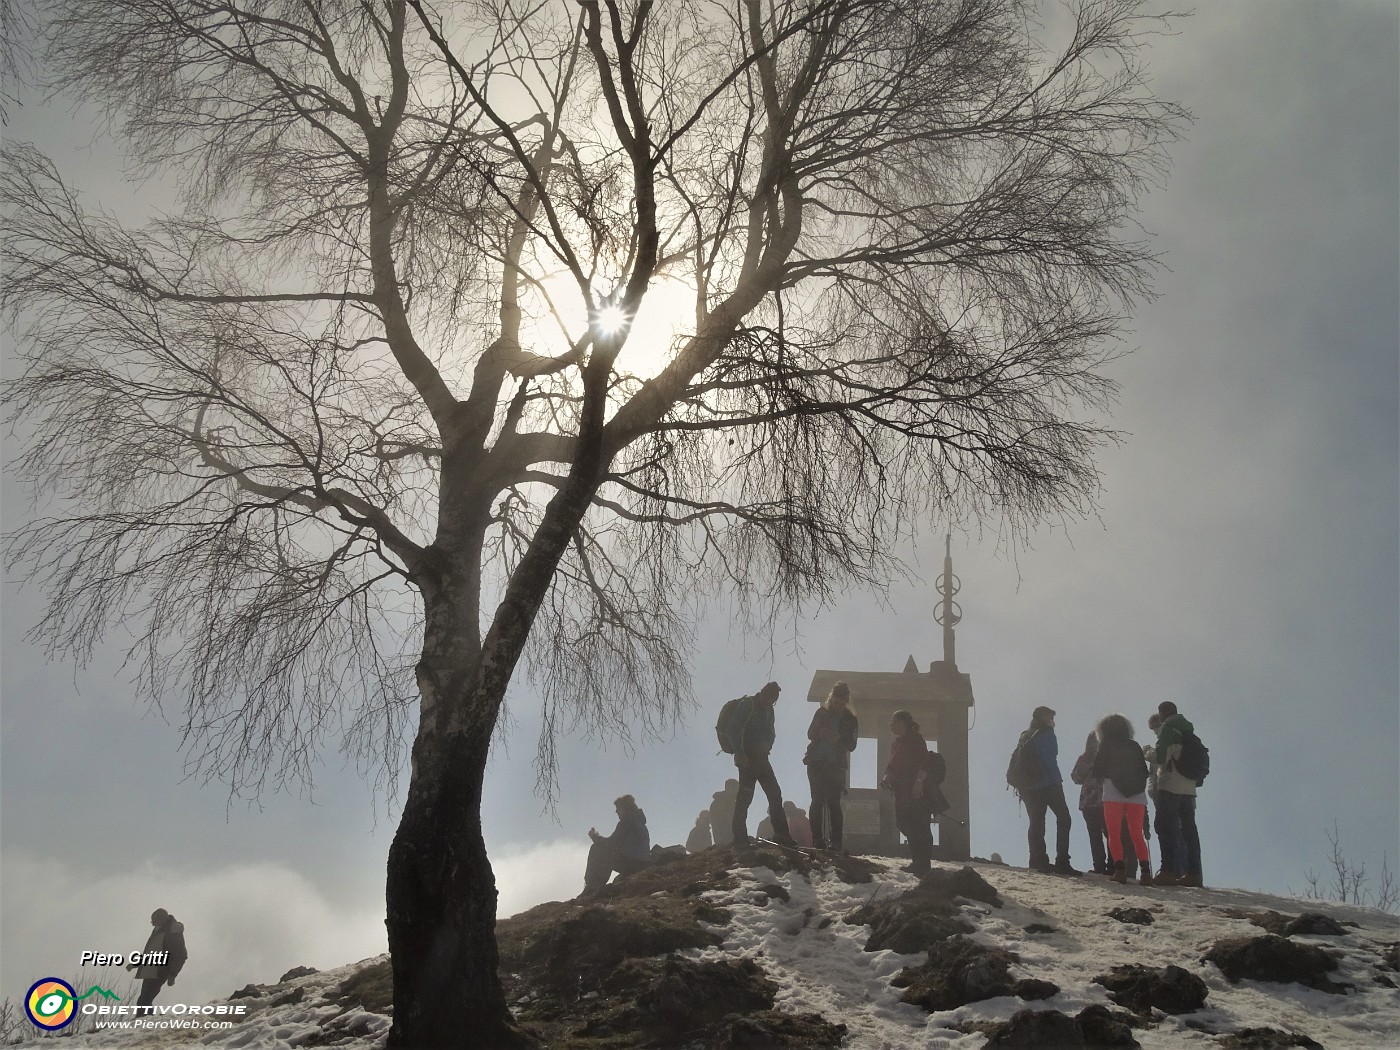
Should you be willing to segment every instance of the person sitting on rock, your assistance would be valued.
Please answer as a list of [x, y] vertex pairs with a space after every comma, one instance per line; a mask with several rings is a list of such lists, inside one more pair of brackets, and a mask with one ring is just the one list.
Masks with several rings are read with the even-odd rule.
[[697, 817], [695, 824], [688, 836], [685, 845], [687, 852], [694, 854], [704, 851], [713, 845], [710, 814], [709, 810], [702, 810]]
[[638, 806], [633, 796], [629, 794], [616, 799], [614, 804], [619, 820], [611, 836], [601, 836], [595, 828], [590, 828], [588, 833], [592, 841], [586, 867], [584, 896], [596, 893], [606, 885], [614, 870], [620, 875], [630, 874], [646, 866], [650, 859], [650, 838], [644, 813]]

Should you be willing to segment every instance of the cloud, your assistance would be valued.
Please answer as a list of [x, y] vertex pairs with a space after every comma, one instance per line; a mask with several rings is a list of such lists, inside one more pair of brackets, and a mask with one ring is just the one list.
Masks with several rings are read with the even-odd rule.
[[[0, 995], [16, 999], [40, 976], [75, 976], [82, 950], [124, 954], [142, 947], [149, 932], [148, 917], [156, 907], [166, 908], [185, 924], [190, 958], [175, 987], [162, 993], [163, 1001], [201, 1002], [223, 997], [246, 984], [273, 982], [294, 965], [310, 965], [324, 970], [386, 951], [382, 899], [332, 900], [310, 879], [276, 862], [261, 861], [211, 870], [180, 870], [153, 863], [115, 873], [88, 870], [25, 850], [5, 850], [0, 856], [0, 876], [6, 889], [0, 911], [4, 947], [0, 955]], [[127, 984], [130, 976], [117, 967], [85, 972], [97, 983]]]
[[572, 899], [581, 891], [588, 850], [587, 845], [576, 840], [553, 840], [526, 846], [505, 846], [490, 853], [498, 890], [498, 916], [508, 917], [544, 901]]
[[[81, 867], [22, 849], [0, 852], [0, 879], [6, 888], [0, 908], [3, 948], [0, 957], [0, 996], [18, 1000], [33, 981], [46, 976], [76, 977], [84, 949], [120, 955], [144, 947], [150, 911], [163, 906], [184, 923], [190, 958], [175, 987], [161, 992], [163, 1002], [201, 1002], [224, 997], [248, 983], [271, 983], [294, 966], [307, 965], [326, 970], [387, 951], [382, 898], [377, 894], [338, 900], [303, 875], [277, 862], [261, 861], [208, 870], [176, 869], [153, 862], [132, 869], [108, 872]], [[570, 900], [581, 888], [588, 847], [575, 841], [557, 840], [526, 846], [505, 846], [493, 852], [501, 916], [509, 916], [546, 900]], [[85, 969], [83, 976], [126, 997], [136, 989], [125, 969]]]

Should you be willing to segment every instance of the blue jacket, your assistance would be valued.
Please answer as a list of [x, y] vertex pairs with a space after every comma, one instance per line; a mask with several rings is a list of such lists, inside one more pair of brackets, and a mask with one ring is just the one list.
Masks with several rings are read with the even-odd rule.
[[1057, 765], [1058, 748], [1057, 739], [1052, 728], [1043, 725], [1034, 727], [1030, 747], [1040, 762], [1042, 774], [1031, 790], [1039, 790], [1061, 783], [1063, 779]]

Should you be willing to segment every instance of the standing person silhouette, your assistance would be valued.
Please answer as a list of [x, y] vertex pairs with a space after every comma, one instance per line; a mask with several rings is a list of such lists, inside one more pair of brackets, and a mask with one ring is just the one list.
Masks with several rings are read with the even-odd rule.
[[774, 840], [786, 846], [796, 846], [789, 829], [780, 786], [771, 765], [770, 754], [776, 737], [774, 708], [781, 690], [777, 682], [769, 682], [754, 695], [741, 698], [733, 714], [734, 759], [738, 775], [739, 786], [731, 824], [732, 838], [735, 844], [743, 845], [750, 841], [747, 829], [747, 814], [757, 785], [763, 788], [768, 804], [768, 813], [774, 829]]
[[891, 717], [890, 728], [895, 737], [881, 784], [894, 794], [896, 825], [909, 842], [911, 864], [902, 869], [922, 876], [930, 871], [933, 845], [930, 823], [934, 785], [928, 784], [929, 756], [927, 744], [919, 726], [908, 711], [899, 710]]
[[[1028, 816], [1028, 841], [1031, 869], [1039, 871], [1070, 875], [1083, 874], [1072, 867], [1069, 853], [1071, 817], [1063, 791], [1063, 779], [1057, 766], [1058, 747], [1055, 731], [1055, 711], [1044, 705], [1034, 708], [1030, 725], [1023, 735], [1039, 766], [1039, 776], [1023, 797]], [[1052, 866], [1049, 860], [1045, 835], [1046, 811], [1052, 812], [1056, 819], [1056, 860]]]
[[148, 1012], [161, 988], [166, 985], [172, 986], [188, 958], [184, 935], [184, 927], [165, 909], [158, 908], [150, 915], [152, 930], [142, 951], [143, 960], [163, 954], [163, 961], [127, 965], [127, 969], [135, 970], [135, 977], [142, 982], [137, 1004], [138, 1012]]
[[856, 749], [859, 733], [857, 717], [850, 709], [850, 691], [846, 682], [840, 680], [832, 688], [827, 698], [814, 714], [808, 730], [809, 745], [805, 757], [811, 794], [809, 813], [814, 847], [843, 852], [844, 817], [841, 800], [847, 786], [849, 754]]

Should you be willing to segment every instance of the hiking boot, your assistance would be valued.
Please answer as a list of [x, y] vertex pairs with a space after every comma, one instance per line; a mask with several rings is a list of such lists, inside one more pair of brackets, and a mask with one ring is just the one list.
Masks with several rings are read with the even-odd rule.
[[1160, 887], [1175, 887], [1181, 885], [1181, 881], [1184, 877], [1166, 870], [1158, 872], [1154, 879], [1154, 885]]
[[1139, 885], [1144, 886], [1150, 886], [1154, 885], [1154, 880], [1149, 867], [1144, 865], [1141, 870], [1139, 878]]
[[732, 838], [731, 844], [737, 846], [744, 846], [749, 845], [752, 841], [751, 837], [745, 833], [740, 835], [737, 835]]
[[772, 840], [779, 845], [785, 847], [793, 849], [799, 849], [798, 843], [789, 835], [775, 835]]
[[1057, 874], [1072, 876], [1081, 876], [1083, 872], [1073, 868], [1068, 859], [1055, 862], [1052, 871]]
[[1111, 877], [1114, 882], [1121, 885], [1127, 883], [1127, 878], [1125, 866], [1122, 862], [1116, 862], [1114, 871]]
[[1191, 874], [1178, 877], [1177, 885], [1182, 887], [1199, 888], [1203, 888], [1203, 881], [1201, 875]]
[[1054, 873], [1054, 867], [1047, 858], [1033, 858], [1030, 862], [1028, 866], [1030, 870], [1041, 873]]

